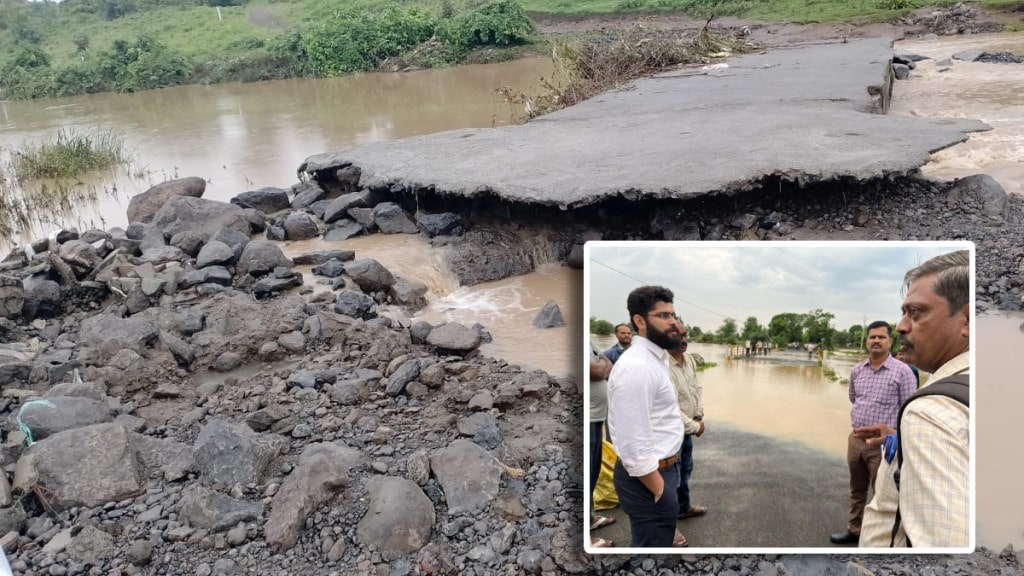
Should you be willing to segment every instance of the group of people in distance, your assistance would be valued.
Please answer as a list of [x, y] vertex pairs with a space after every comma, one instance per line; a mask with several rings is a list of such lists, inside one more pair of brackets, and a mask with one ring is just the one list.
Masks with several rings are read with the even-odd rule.
[[[932, 258], [907, 272], [904, 278], [902, 315], [896, 327], [905, 361], [932, 375], [920, 389], [915, 371], [889, 354], [893, 343], [892, 327], [883, 320], [869, 324], [867, 338], [869, 358], [852, 368], [849, 389], [852, 425], [846, 454], [850, 472], [850, 510], [847, 531], [830, 535], [831, 543], [876, 547], [966, 548], [970, 545], [969, 506], [969, 401], [970, 271], [969, 252], [961, 250]], [[644, 286], [631, 291], [626, 302], [631, 324], [616, 326], [617, 345], [602, 353], [591, 344], [590, 381], [591, 406], [590, 451], [590, 488], [592, 494], [600, 472], [603, 426], [618, 454], [613, 476], [619, 503], [631, 522], [631, 547], [681, 547], [688, 543], [676, 526], [679, 519], [702, 515], [708, 510], [690, 503], [688, 482], [693, 466], [693, 438], [704, 434], [702, 391], [692, 356], [687, 353], [687, 328], [675, 313], [672, 292], [661, 286]], [[591, 530], [613, 523], [614, 519], [593, 515]], [[591, 548], [610, 547], [612, 542], [592, 537]], [[869, 488], [875, 491], [869, 504]]]

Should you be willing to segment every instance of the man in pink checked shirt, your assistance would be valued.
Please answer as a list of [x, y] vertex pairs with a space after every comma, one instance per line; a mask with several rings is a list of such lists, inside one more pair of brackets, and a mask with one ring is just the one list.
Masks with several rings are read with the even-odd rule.
[[894, 429], [900, 407], [917, 389], [916, 380], [910, 368], [890, 355], [892, 343], [891, 327], [886, 321], [875, 321], [868, 326], [867, 343], [869, 358], [855, 366], [850, 373], [849, 398], [853, 405], [851, 411], [852, 428], [848, 441], [847, 459], [850, 472], [850, 495], [851, 505], [847, 531], [830, 535], [830, 541], [835, 544], [854, 544], [859, 542], [862, 521], [867, 500], [868, 488], [873, 487], [876, 474], [882, 459], [882, 454], [878, 447], [869, 445], [866, 440], [855, 435], [852, 429], [884, 422]]

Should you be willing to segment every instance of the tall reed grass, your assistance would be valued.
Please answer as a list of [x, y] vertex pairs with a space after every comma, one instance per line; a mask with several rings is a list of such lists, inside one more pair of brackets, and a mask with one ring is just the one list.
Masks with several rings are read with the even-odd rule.
[[34, 144], [30, 143], [12, 151], [11, 162], [16, 179], [20, 182], [41, 179], [68, 179], [129, 162], [131, 158], [126, 151], [123, 137], [111, 131], [94, 130], [85, 132], [63, 128], [58, 131], [55, 141]]

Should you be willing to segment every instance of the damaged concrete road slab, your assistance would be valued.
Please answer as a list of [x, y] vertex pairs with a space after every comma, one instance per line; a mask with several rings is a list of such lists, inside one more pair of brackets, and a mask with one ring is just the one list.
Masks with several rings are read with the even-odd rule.
[[505, 200], [571, 208], [588, 205], [619, 194], [627, 198], [688, 198], [714, 192], [733, 192], [757, 188], [765, 176], [777, 176], [804, 183], [847, 177], [866, 179], [911, 173], [927, 162], [931, 153], [966, 140], [970, 132], [988, 130], [979, 120], [925, 118], [878, 114], [878, 97], [869, 95], [868, 87], [882, 85], [893, 55], [891, 39], [876, 38], [829, 44], [807, 45], [729, 59], [726, 67], [690, 68], [639, 80], [628, 86], [521, 125], [486, 129], [464, 129], [392, 141], [363, 144], [309, 157], [298, 170], [321, 180], [337, 168], [352, 166], [361, 170], [360, 188], [432, 189], [438, 193], [470, 196], [489, 192]]

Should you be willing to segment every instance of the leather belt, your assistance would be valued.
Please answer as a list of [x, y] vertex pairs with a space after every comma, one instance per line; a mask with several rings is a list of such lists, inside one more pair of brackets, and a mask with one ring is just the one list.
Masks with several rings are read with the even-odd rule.
[[676, 464], [679, 458], [678, 454], [672, 456], [668, 458], [662, 459], [658, 461], [658, 470], [662, 471]]

